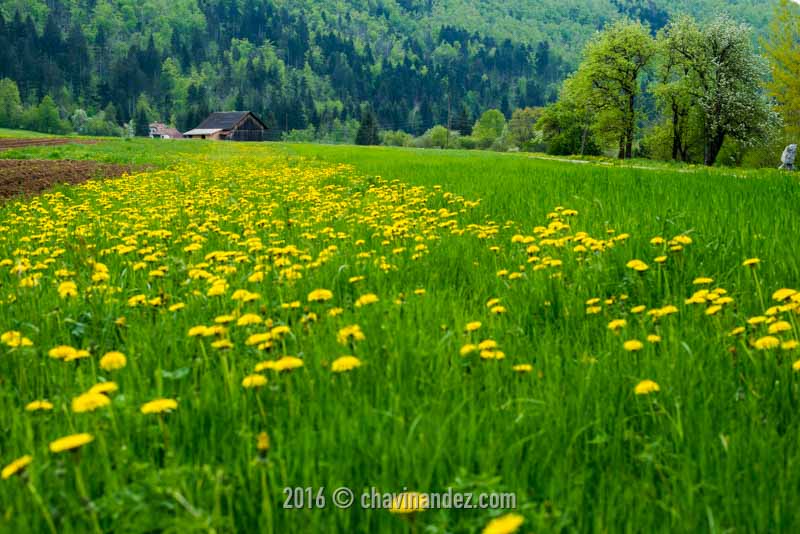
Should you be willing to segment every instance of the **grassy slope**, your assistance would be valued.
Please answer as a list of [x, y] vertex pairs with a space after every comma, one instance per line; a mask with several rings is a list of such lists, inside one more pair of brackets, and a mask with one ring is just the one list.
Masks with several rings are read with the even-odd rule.
[[[723, 334], [762, 310], [750, 272], [739, 265], [746, 257], [761, 257], [760, 282], [767, 297], [780, 286], [796, 287], [800, 278], [800, 187], [794, 175], [700, 170], [689, 173], [616, 168], [541, 161], [514, 155], [283, 144], [269, 146], [300, 164], [352, 163], [358, 172], [430, 187], [436, 185], [482, 203], [469, 221], [515, 222], [524, 234], [545, 223], [547, 213], [560, 204], [581, 212], [572, 227], [602, 237], [609, 228], [632, 234], [629, 243], [604, 255], [587, 270], [566, 266], [564, 285], [531, 274], [531, 282], [509, 284], [493, 275], [500, 268], [516, 269], [509, 229], [496, 242], [502, 253], [493, 255], [484, 241], [446, 238], [422, 267], [413, 267], [372, 288], [384, 298], [419, 286], [429, 290], [424, 303], [368, 322], [370, 366], [347, 382], [346, 392], [323, 376], [293, 384], [302, 403], [302, 413], [293, 415], [282, 407], [283, 395], [269, 397], [270, 431], [276, 441], [274, 487], [316, 485], [433, 490], [452, 485], [517, 491], [530, 530], [695, 531], [736, 528], [745, 531], [796, 530], [800, 455], [796, 449], [798, 391], [784, 355], [752, 353]], [[127, 484], [132, 493], [159, 505], [137, 519], [132, 512], [118, 516], [132, 530], [147, 516], [168, 518], [181, 528], [197, 528], [209, 521], [218, 528], [252, 528], [258, 517], [259, 481], [252, 479], [240, 422], [248, 417], [243, 398], [228, 399], [212, 374], [190, 379], [209, 401], [185, 408], [173, 420], [176, 451], [158, 476], [140, 474]], [[84, 158], [167, 165], [201, 156], [224, 164], [234, 147], [217, 143], [133, 141], [18, 151], [7, 156]], [[650, 307], [676, 303], [682, 312], [659, 327], [664, 343], [639, 355], [625, 353], [605, 325], [620, 314], [584, 316], [584, 300], [623, 294]], [[459, 329], [469, 319], [483, 319], [485, 334], [500, 340], [513, 362], [531, 361], [544, 377], [520, 380], [479, 365], [468, 371], [458, 363]], [[405, 531], [404, 524], [382, 512], [286, 511], [274, 510], [276, 531]], [[210, 308], [155, 329], [132, 325], [130, 335], [142, 358], [171, 369], [188, 364], [183, 331], [224, 311]], [[665, 276], [636, 276], [623, 266], [634, 256], [652, 264], [651, 236], [689, 233], [695, 242]], [[712, 319], [682, 304], [700, 275], [712, 276], [736, 298], [738, 308]], [[473, 532], [486, 522], [486, 512], [427, 512], [421, 524]], [[663, 388], [656, 404], [632, 397], [631, 387], [644, 377], [656, 378]], [[500, 296], [511, 312], [501, 319], [489, 317], [483, 305], [489, 296]], [[300, 284], [299, 295], [317, 285], [325, 286], [340, 276], [335, 269]], [[655, 329], [648, 320], [628, 315], [634, 337]], [[147, 394], [147, 378], [123, 386], [132, 398]], [[9, 392], [0, 402], [5, 414], [17, 413], [19, 400]], [[172, 491], [186, 498], [200, 516], [175, 505]], [[334, 344], [309, 349], [309, 357], [336, 353]], [[165, 385], [191, 399], [192, 384]], [[130, 431], [131, 447], [143, 449], [142, 437]], [[17, 416], [3, 415], [3, 428], [13, 426]], [[64, 497], [48, 490], [45, 498], [60, 502]], [[375, 330], [383, 329], [384, 339], [375, 340]]]

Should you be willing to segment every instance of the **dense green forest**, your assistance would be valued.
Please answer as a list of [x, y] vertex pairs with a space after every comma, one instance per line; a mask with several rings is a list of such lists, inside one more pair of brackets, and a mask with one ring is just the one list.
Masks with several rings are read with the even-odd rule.
[[583, 48], [595, 32], [621, 17], [641, 21], [655, 33], [679, 12], [691, 13], [701, 20], [724, 11], [764, 32], [772, 10], [758, 0], [556, 0], [508, 2], [497, 0], [322, 0], [0, 0], [0, 76], [17, 82], [21, 108], [31, 114], [25, 124], [32, 125], [57, 108], [66, 128], [79, 124], [86, 133], [109, 133], [137, 116], [169, 122], [184, 130], [195, 126], [210, 110], [247, 109], [257, 112], [276, 133], [311, 128], [322, 138], [352, 137], [355, 122], [369, 105], [381, 130], [402, 130], [418, 136], [438, 124], [449, 124], [453, 130], [467, 136], [480, 113], [496, 107], [508, 119], [515, 109], [542, 106], [558, 98], [561, 82], [577, 68]]

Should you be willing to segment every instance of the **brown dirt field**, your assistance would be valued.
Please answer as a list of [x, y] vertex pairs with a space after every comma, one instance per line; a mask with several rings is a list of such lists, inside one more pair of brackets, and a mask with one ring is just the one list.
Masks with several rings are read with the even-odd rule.
[[38, 194], [60, 183], [79, 184], [93, 178], [107, 178], [119, 176], [127, 172], [141, 171], [141, 167], [125, 165], [105, 164], [89, 161], [53, 160], [6, 160], [0, 159], [0, 200], [22, 194]]
[[0, 151], [21, 148], [41, 146], [54, 146], [72, 143], [77, 144], [97, 144], [100, 140], [84, 139], [54, 138], [0, 138]]

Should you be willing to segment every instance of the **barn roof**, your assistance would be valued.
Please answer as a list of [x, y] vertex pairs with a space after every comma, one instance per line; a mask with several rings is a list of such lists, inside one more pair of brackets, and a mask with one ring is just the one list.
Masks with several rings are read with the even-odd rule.
[[207, 129], [197, 128], [192, 130], [188, 131], [183, 134], [184, 136], [207, 135], [212, 135], [223, 130], [219, 128], [213, 128]]
[[248, 115], [252, 115], [255, 120], [264, 127], [263, 123], [255, 115], [248, 111], [235, 111], [231, 112], [216, 112], [212, 113], [199, 125], [194, 130], [231, 130], [236, 126]]

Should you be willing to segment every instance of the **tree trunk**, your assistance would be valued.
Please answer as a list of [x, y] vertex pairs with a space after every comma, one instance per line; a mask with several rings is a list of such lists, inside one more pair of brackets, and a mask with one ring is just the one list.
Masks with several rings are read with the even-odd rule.
[[626, 142], [625, 153], [626, 159], [632, 159], [632, 148], [635, 129], [635, 95], [632, 91], [629, 95], [627, 115], [626, 134]]
[[627, 136], [627, 139], [625, 151], [625, 155], [626, 159], [630, 159], [634, 156], [632, 156], [633, 134], [632, 129]]
[[585, 126], [583, 130], [581, 141], [581, 144], [580, 155], [584, 157], [589, 128], [588, 126]]
[[672, 108], [673, 114], [672, 118], [673, 128], [672, 160], [677, 160], [681, 151], [680, 148], [681, 142], [680, 138], [679, 123], [679, 117], [677, 107], [673, 104]]
[[707, 166], [713, 166], [722, 147], [725, 139], [725, 133], [718, 133], [713, 136], [709, 142], [705, 152], [704, 164]]
[[620, 137], [619, 144], [619, 146], [618, 159], [622, 159], [621, 160], [625, 159], [625, 154], [626, 138], [624, 134]]

